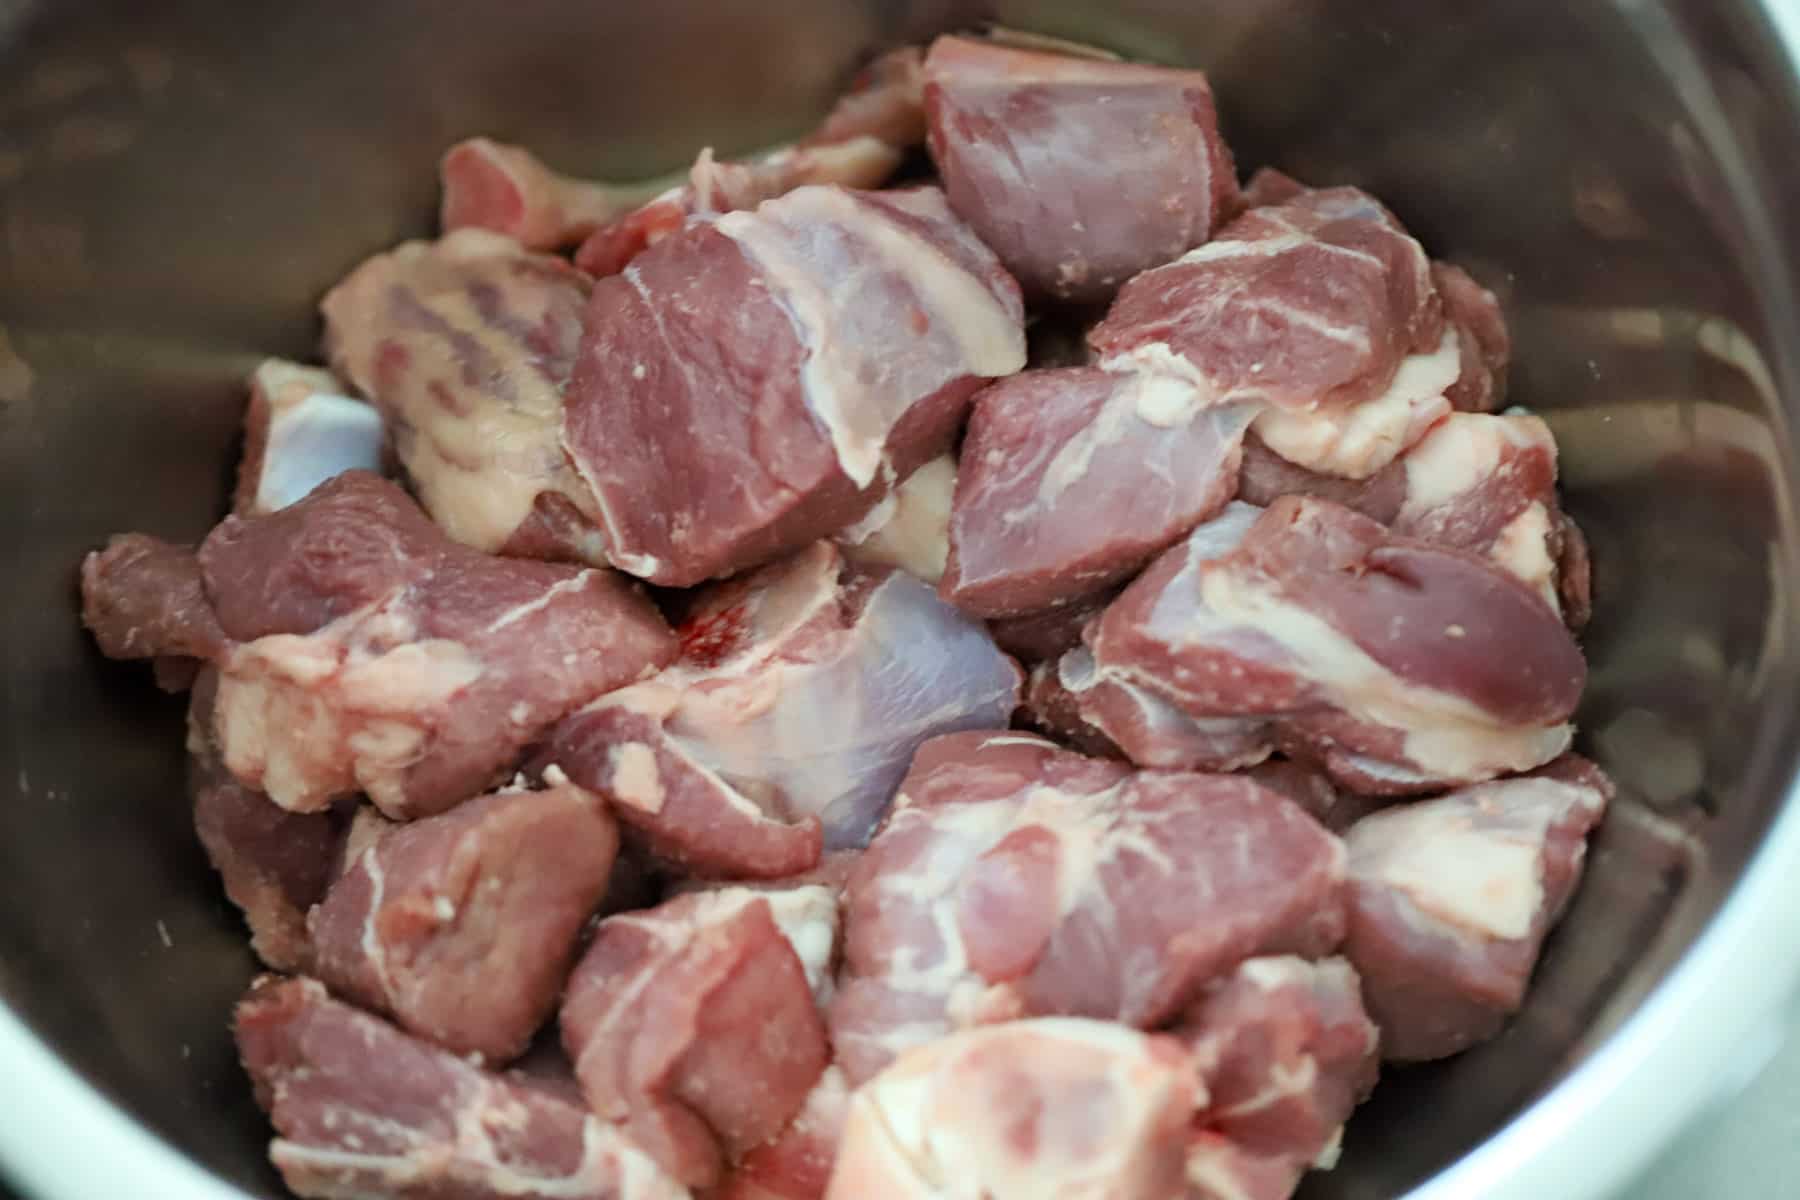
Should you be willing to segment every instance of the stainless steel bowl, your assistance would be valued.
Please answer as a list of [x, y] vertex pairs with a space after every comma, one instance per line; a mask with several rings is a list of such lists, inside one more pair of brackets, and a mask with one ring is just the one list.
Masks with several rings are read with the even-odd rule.
[[1513, 396], [1549, 417], [1562, 437], [1569, 503], [1594, 540], [1598, 601], [1584, 742], [1624, 784], [1575, 908], [1549, 947], [1529, 1007], [1498, 1042], [1438, 1067], [1393, 1073], [1351, 1128], [1343, 1166], [1307, 1185], [1310, 1198], [1599, 1197], [1765, 1050], [1800, 972], [1800, 806], [1793, 794], [1800, 643], [1792, 415], [1800, 396], [1800, 90], [1771, 5], [1713, 0], [1427, 5], [1410, 0], [1154, 0], [973, 4], [944, 0], [679, 0], [609, 6], [588, 0], [374, 0], [356, 5], [214, 0], [0, 0], [0, 538], [6, 564], [0, 834], [0, 1160], [30, 1188], [55, 1197], [278, 1195], [224, 1026], [253, 963], [191, 835], [180, 777], [180, 713], [138, 670], [100, 662], [75, 624], [73, 573], [79, 554], [118, 528], [197, 537], [222, 509], [246, 370], [263, 353], [307, 356], [315, 343], [314, 299], [358, 257], [430, 225], [436, 154], [454, 138], [481, 131], [530, 143], [563, 167], [619, 176], [670, 168], [708, 140], [726, 152], [799, 129], [872, 48], [988, 17], [1211, 71], [1240, 160], [1374, 189], [1428, 242], [1503, 293], [1518, 341]]

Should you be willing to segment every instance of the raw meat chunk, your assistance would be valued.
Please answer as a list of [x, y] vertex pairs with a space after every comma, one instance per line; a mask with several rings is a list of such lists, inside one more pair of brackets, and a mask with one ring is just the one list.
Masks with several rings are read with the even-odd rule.
[[650, 910], [606, 918], [571, 978], [561, 1017], [562, 1036], [591, 1109], [621, 1127], [671, 1174], [691, 1187], [708, 1187], [719, 1181], [724, 1165], [778, 1135], [799, 1110], [830, 1060], [824, 1029], [800, 958], [778, 924], [768, 896], [742, 888], [682, 895]]
[[1498, 410], [1504, 401], [1511, 347], [1510, 336], [1496, 295], [1481, 286], [1462, 268], [1440, 261], [1432, 264], [1433, 281], [1445, 305], [1446, 315], [1457, 331], [1460, 347], [1461, 367], [1458, 379], [1446, 394], [1454, 409], [1463, 412], [1483, 413]]
[[251, 397], [245, 420], [245, 445], [240, 463], [233, 512], [245, 516], [274, 511], [302, 499], [322, 482], [349, 470], [381, 470], [385, 435], [380, 414], [366, 402], [351, 397], [348, 387], [328, 371], [270, 358], [258, 366], [251, 379]]
[[1176, 1040], [1097, 1021], [1064, 1018], [1023, 1021], [958, 1034], [915, 1048], [855, 1091], [850, 1100], [838, 1157], [826, 1195], [829, 1200], [863, 1200], [874, 1197], [1010, 1200], [1169, 1200], [1183, 1196], [1191, 1122], [1206, 1098], [1191, 1060]]
[[807, 186], [757, 207], [688, 226], [595, 286], [564, 424], [564, 442], [597, 496], [613, 563], [655, 583], [682, 586], [741, 570], [853, 524], [920, 465], [944, 451], [982, 379], [1013, 373], [1025, 362], [1022, 311], [1016, 286], [932, 188], [876, 194]]
[[220, 657], [229, 641], [207, 596], [194, 547], [168, 543], [146, 533], [114, 534], [104, 550], [89, 552], [81, 565], [82, 619], [104, 656], [116, 659], [154, 659], [158, 683], [171, 692], [189, 687], [201, 663]]
[[813, 132], [796, 144], [741, 163], [717, 163], [710, 149], [703, 150], [685, 178], [632, 211], [594, 231], [574, 256], [580, 269], [601, 277], [618, 273], [641, 251], [684, 227], [689, 218], [751, 208], [801, 186], [832, 184], [852, 188], [878, 188], [899, 166], [908, 150], [924, 140], [922, 53], [917, 47], [902, 47], [872, 61]]
[[[435, 242], [410, 242], [367, 260], [321, 301], [327, 347], [333, 367], [381, 410], [423, 507], [452, 539], [477, 549], [603, 563], [605, 548], [594, 529], [595, 499], [566, 459], [559, 439], [565, 392], [573, 369], [590, 281], [560, 258], [526, 252], [510, 239], [480, 230], [461, 230]], [[560, 544], [546, 548], [539, 500], [548, 497], [568, 525]]]
[[1253, 405], [1215, 404], [1201, 389], [1177, 376], [1080, 367], [1026, 372], [990, 386], [977, 398], [963, 448], [949, 533], [951, 550], [940, 592], [960, 609], [985, 617], [1017, 616], [1067, 603], [1123, 579], [1224, 505], [1234, 493], [1242, 439], [1258, 409]]
[[1450, 408], [1442, 393], [1456, 381], [1460, 367], [1459, 341], [1447, 326], [1423, 250], [1376, 201], [1354, 188], [1309, 191], [1284, 204], [1252, 209], [1223, 228], [1213, 241], [1130, 280], [1089, 340], [1106, 368], [1135, 368], [1179, 375], [1201, 389], [1208, 404], [1259, 404], [1255, 429], [1265, 443], [1284, 458], [1314, 470], [1363, 479], [1380, 470]]
[[1572, 638], [1544, 599], [1485, 559], [1395, 535], [1373, 520], [1326, 501], [1285, 496], [1260, 514], [1233, 547], [1214, 521], [1159, 559], [1089, 628], [1087, 640], [1099, 677], [1146, 689], [1193, 717], [1267, 719], [1275, 745], [1293, 757], [1320, 763], [1342, 787], [1373, 794], [1409, 794], [1535, 768], [1566, 750], [1572, 732], [1568, 723], [1585, 681], [1585, 665]]
[[791, 559], [711, 590], [681, 626], [682, 659], [653, 679], [603, 697], [561, 724], [547, 753], [573, 779], [607, 797], [621, 818], [644, 832], [655, 850], [692, 869], [732, 876], [777, 878], [809, 869], [823, 850], [861, 846], [878, 822], [918, 746], [937, 733], [1005, 726], [1018, 700], [1019, 673], [980, 626], [942, 603], [928, 586], [899, 571], [848, 568], [834, 545], [822, 541]]
[[[648, 601], [610, 571], [491, 557], [458, 546], [433, 528], [396, 486], [358, 471], [331, 480], [299, 504], [265, 517], [223, 523], [201, 553], [214, 594], [233, 598], [219, 613], [232, 633], [247, 638], [223, 656], [215, 729], [222, 757], [235, 777], [293, 811], [315, 811], [360, 790], [390, 818], [409, 819], [443, 811], [505, 779], [523, 751], [568, 712], [612, 689], [642, 678], [674, 657], [675, 640]], [[285, 548], [282, 569], [260, 575], [244, 571]], [[256, 581], [240, 595], [231, 590], [238, 579]]]
[[1284, 758], [1272, 758], [1248, 769], [1247, 775], [1263, 786], [1290, 798], [1329, 830], [1341, 835], [1363, 817], [1394, 802], [1394, 797], [1364, 796], [1339, 789], [1327, 772], [1312, 764]]
[[[1221, 1156], [1218, 1142], [1207, 1139], [1197, 1147], [1197, 1158], [1208, 1165], [1201, 1178], [1243, 1173], [1242, 1166], [1251, 1165], [1252, 1180], [1298, 1178], [1310, 1165], [1331, 1166], [1344, 1122], [1375, 1085], [1378, 1069], [1378, 1033], [1363, 1008], [1356, 971], [1340, 957], [1311, 962], [1292, 956], [1252, 958], [1211, 985], [1172, 1032], [1192, 1051], [1208, 1096], [1203, 1121], [1209, 1133], [1224, 1139], [1230, 1148]], [[1240, 1183], [1236, 1188], [1200, 1185], [1195, 1200], [1244, 1196], [1286, 1200], [1292, 1185], [1264, 1190]]]
[[347, 817], [340, 811], [291, 813], [275, 805], [266, 795], [241, 785], [224, 769], [210, 735], [218, 671], [206, 666], [195, 681], [188, 714], [189, 784], [196, 833], [231, 902], [240, 909], [250, 930], [252, 948], [264, 963], [277, 970], [305, 971], [312, 962], [312, 943], [306, 927], [306, 912], [325, 895], [346, 838]]
[[935, 739], [920, 749], [888, 821], [854, 868], [844, 893], [845, 963], [830, 1014], [836, 1058], [852, 1084], [863, 1082], [904, 1049], [960, 1028], [1027, 1015], [1078, 1015], [1153, 1027], [1177, 1014], [1209, 978], [1258, 953], [1328, 954], [1342, 937], [1343, 848], [1291, 802], [1239, 777], [1132, 770], [1125, 764], [1082, 757], [1028, 735], [963, 733]]
[[315, 950], [313, 972], [339, 995], [395, 1019], [402, 1027], [447, 1049], [494, 1065], [518, 1057], [554, 1009], [583, 927], [605, 893], [617, 846], [617, 828], [599, 799], [553, 775], [543, 791], [508, 790], [467, 801], [451, 812], [396, 828], [362, 853], [313, 911], [308, 922]]
[[947, 453], [926, 463], [900, 484], [859, 523], [836, 536], [850, 562], [874, 566], [896, 566], [926, 583], [936, 585], [944, 574], [949, 552], [949, 525], [958, 467], [956, 457]]
[[931, 46], [925, 65], [929, 146], [953, 206], [996, 251], [1030, 296], [1087, 303], [1106, 300], [1127, 279], [1205, 241], [1237, 198], [1233, 160], [1219, 133], [1211, 90], [1203, 73], [1025, 50], [962, 37], [941, 37]]
[[236, 1037], [244, 1065], [277, 1132], [269, 1156], [290, 1189], [304, 1197], [407, 1200], [685, 1200], [689, 1193], [668, 1177], [618, 1129], [545, 1088], [491, 1073], [329, 997], [317, 981], [264, 977], [236, 1009]]
[[851, 1092], [841, 1071], [834, 1066], [826, 1068], [798, 1114], [776, 1138], [748, 1153], [716, 1192], [715, 1200], [822, 1200], [833, 1169]]
[[1592, 764], [1571, 754], [1531, 775], [1483, 784], [1431, 799], [1384, 809], [1354, 824], [1346, 835], [1350, 867], [1350, 926], [1344, 952], [1362, 976], [1364, 1001], [1382, 1031], [1382, 1054], [1390, 1062], [1444, 1058], [1495, 1035], [1521, 1003], [1547, 930], [1556, 922], [1580, 878], [1588, 837], [1614, 793], [1610, 781]]
[[528, 250], [549, 251], [575, 244], [669, 189], [674, 182], [664, 178], [626, 184], [591, 182], [563, 175], [548, 167], [525, 148], [474, 137], [453, 145], [439, 162], [441, 188], [440, 227], [445, 234], [464, 228], [484, 229], [507, 236]]

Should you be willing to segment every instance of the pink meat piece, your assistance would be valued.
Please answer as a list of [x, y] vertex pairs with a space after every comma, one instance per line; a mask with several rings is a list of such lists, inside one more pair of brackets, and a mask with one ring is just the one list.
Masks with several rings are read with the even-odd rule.
[[613, 562], [638, 576], [678, 587], [731, 573], [850, 526], [874, 508], [895, 484], [945, 449], [982, 380], [1015, 372], [1024, 362], [1022, 311], [1016, 286], [932, 188], [874, 194], [807, 186], [747, 211], [691, 225], [595, 286], [564, 426], [564, 442], [597, 496]]
[[1530, 775], [1476, 785], [1441, 797], [1388, 808], [1358, 821], [1346, 835], [1350, 866], [1350, 926], [1344, 952], [1362, 976], [1364, 1001], [1382, 1031], [1382, 1054], [1388, 1061], [1416, 1061], [1450, 1056], [1497, 1034], [1521, 1003], [1545, 937], [1579, 882], [1589, 836], [1613, 796], [1612, 784], [1594, 765], [1571, 754]]
[[1374, 475], [1449, 410], [1442, 393], [1457, 380], [1461, 352], [1454, 330], [1448, 329], [1423, 250], [1379, 203], [1354, 188], [1334, 188], [1304, 193], [1287, 203], [1252, 209], [1220, 230], [1212, 241], [1130, 280], [1089, 339], [1103, 367], [1175, 374], [1201, 389], [1208, 404], [1260, 404], [1254, 429], [1271, 449], [1301, 466], [1357, 479]]
[[236, 1037], [242, 1061], [277, 1132], [269, 1156], [290, 1189], [299, 1196], [423, 1200], [683, 1200], [690, 1193], [662, 1172], [622, 1131], [551, 1091], [481, 1069], [330, 997], [322, 984], [312, 980], [263, 977], [236, 1008]]
[[[298, 505], [247, 522], [228, 517], [201, 551], [202, 564], [227, 629], [242, 640], [223, 656], [215, 732], [225, 764], [237, 778], [292, 811], [316, 811], [361, 790], [389, 817], [406, 820], [439, 812], [504, 780], [524, 751], [563, 716], [607, 691], [643, 678], [675, 656], [675, 640], [647, 599], [611, 571], [489, 557], [453, 543], [429, 523], [396, 485], [353, 471], [327, 483]], [[267, 573], [256, 569], [273, 558], [282, 564]]]
[[[527, 252], [507, 237], [467, 228], [435, 242], [409, 242], [363, 262], [321, 301], [327, 349], [334, 368], [379, 408], [424, 509], [456, 541], [486, 552], [523, 553], [597, 564], [605, 562], [603, 544], [596, 531], [597, 503], [564, 454], [560, 439], [564, 395], [573, 369], [590, 281], [561, 258]], [[547, 522], [538, 502], [547, 496], [563, 526]], [[556, 545], [544, 546], [546, 528], [563, 533]]]
[[606, 890], [617, 847], [617, 828], [599, 798], [565, 782], [552, 782], [542, 791], [509, 790], [478, 797], [447, 813], [396, 828], [362, 853], [313, 911], [308, 922], [315, 952], [312, 972], [343, 996], [458, 1054], [491, 1064], [516, 1059], [555, 1008], [581, 932]]
[[645, 833], [653, 849], [690, 869], [741, 877], [781, 877], [808, 870], [823, 850], [861, 846], [879, 820], [918, 746], [937, 733], [1005, 726], [1018, 702], [1019, 671], [992, 643], [982, 626], [943, 604], [928, 586], [899, 571], [849, 567], [833, 544], [820, 541], [799, 555], [703, 594], [680, 629], [683, 657], [662, 675], [603, 697], [561, 724], [547, 753], [571, 778], [609, 798], [622, 819]]
[[949, 531], [949, 559], [940, 592], [957, 607], [984, 617], [1018, 616], [1068, 603], [1126, 578], [1225, 504], [1234, 492], [1242, 440], [1257, 412], [1256, 405], [1213, 404], [1203, 390], [1176, 376], [1080, 367], [1025, 372], [994, 384], [977, 397], [963, 448]]
[[1592, 569], [1589, 547], [1585, 536], [1572, 517], [1565, 513], [1561, 518], [1560, 547], [1557, 563], [1558, 599], [1565, 621], [1572, 630], [1580, 631], [1592, 617]]
[[1344, 1122], [1376, 1083], [1379, 1062], [1377, 1029], [1364, 1010], [1356, 971], [1341, 957], [1312, 962], [1291, 956], [1252, 958], [1212, 983], [1173, 1031], [1192, 1052], [1208, 1095], [1203, 1121], [1208, 1131], [1227, 1140], [1235, 1152], [1220, 1158], [1213, 1145], [1203, 1144], [1197, 1157], [1209, 1164], [1204, 1179], [1229, 1163], [1250, 1165], [1235, 1187], [1197, 1186], [1192, 1200], [1286, 1200], [1293, 1186], [1270, 1187], [1313, 1166], [1333, 1166]]
[[1000, 618], [987, 622], [990, 632], [1002, 650], [1025, 663], [1034, 664], [1056, 658], [1080, 644], [1082, 631], [1086, 624], [1116, 598], [1122, 588], [1110, 588], [1078, 598], [1056, 607], [1014, 617]]
[[1232, 545], [1215, 521], [1156, 561], [1089, 629], [1087, 639], [1100, 677], [1144, 688], [1195, 717], [1266, 720], [1278, 749], [1324, 767], [1342, 787], [1368, 794], [1410, 794], [1535, 768], [1567, 749], [1572, 714], [1585, 682], [1585, 665], [1572, 638], [1544, 599], [1484, 558], [1395, 535], [1375, 521], [1325, 501], [1285, 496], [1255, 518]]
[[606, 918], [571, 978], [560, 1018], [563, 1038], [592, 1111], [621, 1127], [672, 1175], [691, 1187], [709, 1187], [720, 1181], [725, 1165], [775, 1137], [799, 1111], [830, 1060], [824, 1029], [800, 958], [776, 921], [770, 899], [746, 888], [678, 896], [651, 910]]
[[440, 228], [446, 234], [462, 228], [477, 228], [505, 235], [529, 251], [557, 250], [579, 242], [674, 186], [674, 180], [657, 179], [625, 184], [587, 181], [556, 172], [525, 148], [478, 137], [458, 142], [445, 153], [438, 166], [441, 187]]
[[712, 1195], [712, 1200], [823, 1200], [835, 1162], [850, 1099], [850, 1090], [841, 1071], [834, 1066], [826, 1068], [795, 1118], [771, 1141], [749, 1152]]
[[962, 1033], [914, 1048], [855, 1091], [850, 1100], [837, 1161], [826, 1194], [827, 1200], [862, 1200], [873, 1197], [936, 1200], [978, 1196], [986, 1200], [1169, 1200], [1185, 1196], [1186, 1155], [1192, 1124], [1205, 1096], [1191, 1058], [1176, 1040], [1099, 1021], [1052, 1018], [1015, 1022]]
[[173, 544], [145, 533], [114, 534], [104, 549], [86, 554], [81, 566], [82, 620], [104, 656], [115, 659], [153, 659], [158, 683], [168, 691], [182, 691], [191, 684], [200, 665], [223, 654], [229, 642], [207, 594], [193, 546]]
[[858, 524], [842, 531], [835, 537], [847, 559], [866, 566], [895, 566], [934, 587], [944, 575], [949, 552], [949, 523], [958, 469], [957, 457], [946, 453], [923, 465], [899, 485]]
[[250, 380], [251, 394], [244, 425], [244, 445], [232, 510], [241, 517], [270, 512], [302, 499], [320, 484], [348, 470], [380, 471], [383, 466], [385, 434], [380, 414], [366, 402], [352, 397], [349, 387], [328, 371], [270, 358], [258, 366]]
[[340, 857], [350, 821], [342, 809], [302, 814], [289, 812], [272, 803], [266, 795], [239, 784], [222, 766], [210, 734], [217, 684], [217, 669], [203, 667], [193, 687], [188, 711], [188, 785], [197, 835], [230, 900], [241, 911], [250, 930], [252, 948], [265, 964], [280, 971], [309, 970], [313, 955], [305, 918], [308, 910], [324, 896]]
[[924, 141], [922, 52], [916, 47], [904, 47], [880, 56], [865, 69], [814, 131], [797, 143], [742, 162], [717, 163], [710, 149], [703, 150], [684, 180], [675, 181], [641, 205], [596, 229], [578, 249], [574, 260], [581, 269], [598, 278], [616, 274], [646, 248], [683, 228], [690, 218], [747, 209], [806, 185], [835, 185], [852, 188], [879, 188], [901, 164], [908, 150]]
[[1511, 347], [1510, 335], [1498, 300], [1493, 292], [1480, 286], [1464, 269], [1439, 260], [1432, 265], [1433, 281], [1445, 305], [1446, 315], [1457, 331], [1462, 366], [1457, 381], [1446, 394], [1456, 411], [1478, 413], [1496, 412], [1504, 402]]
[[1086, 758], [1029, 735], [964, 733], [934, 739], [920, 750], [888, 821], [856, 865], [844, 893], [845, 961], [829, 1016], [838, 1062], [853, 1085], [867, 1079], [901, 1051], [957, 1029], [1023, 1016], [1056, 1014], [1103, 1018], [1151, 1028], [1177, 1014], [1208, 979], [1254, 953], [1330, 953], [1342, 935], [1343, 847], [1292, 803], [1240, 777], [1134, 770], [1118, 762]]
[[965, 37], [942, 37], [932, 44], [925, 63], [925, 103], [930, 148], [953, 206], [974, 227], [1033, 298], [1102, 303], [1127, 279], [1206, 241], [1236, 200], [1236, 183], [1231, 154], [1221, 138], [1211, 90], [1202, 72], [1019, 49]]

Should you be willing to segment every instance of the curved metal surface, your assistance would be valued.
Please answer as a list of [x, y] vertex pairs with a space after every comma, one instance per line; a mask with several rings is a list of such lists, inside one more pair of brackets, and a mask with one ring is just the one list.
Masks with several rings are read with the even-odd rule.
[[195, 0], [14, 3], [0, 5], [0, 539], [10, 571], [0, 610], [5, 662], [0, 768], [0, 1000], [0, 1067], [16, 1100], [0, 1125], [0, 1161], [42, 1195], [278, 1196], [224, 1022], [253, 965], [191, 835], [180, 783], [179, 711], [136, 670], [99, 662], [75, 627], [73, 577], [78, 554], [118, 528], [196, 537], [221, 509], [246, 368], [262, 353], [309, 354], [315, 297], [360, 256], [429, 225], [438, 150], [474, 131], [526, 140], [565, 168], [617, 174], [665, 168], [708, 140], [725, 150], [772, 139], [804, 123], [871, 47], [987, 16], [1210, 70], [1242, 165], [1272, 162], [1317, 181], [1358, 181], [1383, 195], [1431, 246], [1503, 292], [1518, 340], [1515, 395], [1558, 427], [1570, 502], [1595, 542], [1599, 599], [1584, 742], [1625, 784], [1569, 921], [1551, 941], [1529, 1007], [1499, 1041], [1450, 1063], [1392, 1074], [1351, 1127], [1343, 1167], [1306, 1185], [1310, 1200], [1599, 1197], [1740, 1072], [1800, 974], [1800, 804], [1789, 800], [1800, 742], [1790, 704], [1800, 673], [1793, 408], [1800, 400], [1800, 96], [1794, 68], [1758, 4], [1679, 0], [1484, 5], [1456, 15], [1405, 0], [1039, 2], [666, 0], [657, 6], [392, 0], [346, 8]]

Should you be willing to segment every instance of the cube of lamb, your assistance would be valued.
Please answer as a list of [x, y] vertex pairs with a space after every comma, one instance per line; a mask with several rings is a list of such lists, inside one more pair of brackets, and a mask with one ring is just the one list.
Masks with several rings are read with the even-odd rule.
[[1017, 702], [1019, 673], [978, 624], [947, 607], [926, 585], [897, 570], [848, 568], [833, 544], [820, 541], [799, 555], [703, 594], [681, 629], [682, 659], [662, 675], [603, 697], [561, 723], [545, 754], [575, 781], [609, 798], [621, 819], [641, 830], [657, 852], [696, 871], [735, 877], [779, 878], [810, 869], [824, 850], [862, 846], [886, 808], [917, 747], [936, 733], [1005, 726]]
[[564, 443], [596, 495], [612, 562], [655, 583], [682, 587], [750, 567], [852, 525], [919, 466], [945, 450], [982, 380], [1012, 373], [1024, 364], [1023, 313], [1016, 286], [933, 188], [873, 193], [810, 185], [748, 210], [691, 223], [633, 261], [627, 273], [598, 281], [585, 314], [585, 332], [564, 421]]
[[424, 508], [452, 539], [482, 551], [601, 564], [605, 548], [593, 525], [599, 512], [591, 492], [569, 464], [559, 440], [565, 393], [573, 368], [590, 281], [561, 258], [528, 252], [506, 237], [470, 228], [433, 242], [409, 242], [365, 261], [327, 294], [321, 305], [332, 366], [380, 409]]
[[1211, 89], [1201, 72], [1049, 53], [962, 37], [942, 37], [932, 44], [925, 63], [925, 99], [930, 148], [951, 202], [1034, 298], [1086, 303], [1105, 302], [1125, 280], [1206, 241], [1237, 199], [1231, 154], [1220, 137]]
[[553, 1196], [561, 1200], [687, 1200], [689, 1193], [659, 1169], [623, 1132], [548, 1088], [487, 1071], [330, 997], [324, 986], [313, 980], [264, 977], [237, 1007], [235, 1032], [242, 1060], [277, 1133], [269, 1157], [296, 1196], [359, 1197], [369, 1200], [505, 1200]]
[[1362, 976], [1364, 1002], [1382, 1031], [1382, 1056], [1391, 1061], [1416, 1061], [1450, 1056], [1497, 1034], [1523, 999], [1546, 933], [1560, 916], [1581, 876], [1588, 835], [1600, 820], [1614, 792], [1611, 783], [1593, 764], [1571, 754], [1530, 775], [1490, 782], [1431, 799], [1384, 809], [1354, 824], [1345, 836], [1350, 866], [1350, 924], [1344, 952]]
[[563, 1040], [592, 1111], [621, 1127], [673, 1176], [691, 1187], [710, 1187], [719, 1181], [727, 1164], [775, 1138], [799, 1111], [829, 1062], [829, 1047], [802, 960], [777, 921], [771, 897], [746, 888], [684, 894], [649, 910], [605, 918], [571, 978], [560, 1018]]
[[1239, 777], [1134, 770], [1122, 763], [1085, 758], [1022, 734], [962, 733], [934, 739], [919, 750], [892, 815], [853, 870], [844, 893], [845, 962], [829, 1015], [837, 1061], [853, 1085], [866, 1080], [904, 1050], [961, 1028], [1024, 1016], [1075, 1014], [1153, 1028], [1179, 1013], [1209, 979], [1252, 955], [1289, 952], [1312, 956], [1332, 952], [1342, 935], [1343, 848], [1292, 802]]
[[[1201, 527], [1187, 542], [1164, 553], [1087, 631], [1097, 677], [1146, 690], [1192, 717], [1265, 720], [1272, 744], [1293, 757], [1322, 765], [1342, 787], [1370, 794], [1415, 794], [1538, 767], [1566, 750], [1586, 672], [1579, 648], [1545, 599], [1486, 558], [1395, 535], [1375, 521], [1327, 501], [1283, 496], [1245, 527], [1238, 515]], [[1120, 729], [1101, 721], [1101, 728], [1133, 754]]]
[[599, 798], [554, 776], [542, 791], [507, 790], [470, 800], [450, 812], [395, 828], [363, 851], [308, 917], [314, 951], [313, 972], [338, 995], [395, 1019], [406, 1030], [477, 1061], [498, 1065], [519, 1056], [555, 1007], [585, 926], [606, 891], [618, 843], [617, 828]]
[[1207, 404], [1256, 404], [1263, 408], [1253, 427], [1264, 443], [1291, 463], [1358, 480], [1372, 476], [1426, 432], [1450, 407], [1444, 394], [1460, 377], [1461, 349], [1456, 330], [1446, 324], [1426, 254], [1383, 206], [1355, 188], [1306, 191], [1286, 203], [1252, 209], [1223, 228], [1212, 241], [1129, 280], [1089, 339], [1105, 368], [1177, 375], [1201, 390]]
[[453, 543], [429, 523], [397, 486], [359, 471], [331, 480], [298, 505], [247, 521], [229, 517], [202, 547], [201, 560], [222, 624], [237, 641], [222, 657], [215, 730], [223, 760], [236, 777], [293, 811], [316, 811], [360, 790], [395, 820], [432, 816], [508, 777], [524, 750], [564, 715], [611, 689], [644, 678], [675, 655], [675, 640], [649, 601], [611, 571], [487, 556]]
[[1253, 404], [1215, 404], [1203, 390], [1174, 375], [1073, 368], [1031, 371], [1000, 381], [978, 395], [965, 439], [950, 525], [950, 551], [941, 593], [960, 608], [985, 618], [1016, 616], [1061, 606], [1119, 582], [1226, 504], [1236, 490], [1242, 440], [1259, 409]]

